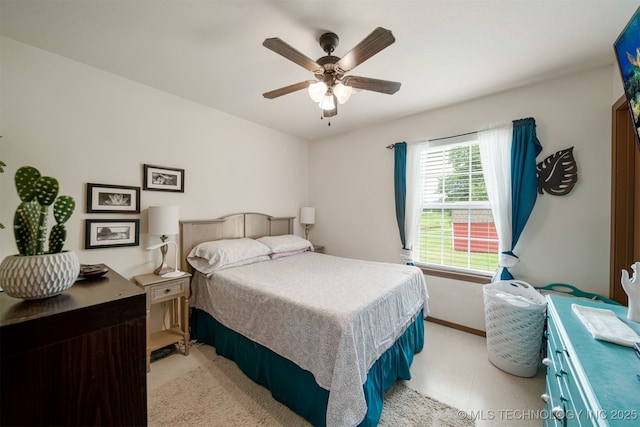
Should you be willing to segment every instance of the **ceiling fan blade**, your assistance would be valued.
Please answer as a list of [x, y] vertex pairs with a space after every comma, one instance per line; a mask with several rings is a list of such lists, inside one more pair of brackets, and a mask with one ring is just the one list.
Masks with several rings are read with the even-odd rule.
[[263, 41], [263, 46], [286, 58], [308, 70], [314, 73], [321, 73], [324, 71], [323, 67], [313, 60], [291, 46], [279, 38], [275, 37], [276, 38], [268, 38]]
[[312, 83], [317, 82], [314, 80], [307, 80], [277, 89], [273, 90], [269, 92], [263, 93], [263, 97], [270, 99], [273, 99], [280, 96], [295, 92], [300, 90], [305, 89]]
[[365, 38], [342, 57], [335, 65], [342, 73], [346, 73], [374, 55], [395, 42], [395, 39], [391, 31], [378, 26], [374, 31]]
[[402, 83], [392, 81], [356, 76], [347, 76], [342, 79], [343, 84], [359, 89], [373, 91], [388, 94], [395, 94], [400, 88]]

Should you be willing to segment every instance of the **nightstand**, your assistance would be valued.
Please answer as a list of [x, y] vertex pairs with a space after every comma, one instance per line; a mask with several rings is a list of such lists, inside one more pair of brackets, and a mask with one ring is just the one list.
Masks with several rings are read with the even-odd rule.
[[317, 245], [312, 243], [314, 247], [314, 252], [319, 253], [320, 253], [324, 254], [325, 248], [323, 245]]
[[[144, 289], [146, 293], [146, 318], [147, 340], [146, 355], [147, 373], [150, 369], [150, 355], [153, 351], [178, 342], [184, 342], [184, 356], [189, 355], [189, 340], [188, 298], [190, 293], [190, 280], [191, 274], [185, 272], [184, 275], [176, 278], [164, 278], [155, 274], [138, 275], [134, 279], [140, 288]], [[169, 303], [170, 327], [164, 330], [150, 334], [150, 317], [151, 305], [160, 303]]]

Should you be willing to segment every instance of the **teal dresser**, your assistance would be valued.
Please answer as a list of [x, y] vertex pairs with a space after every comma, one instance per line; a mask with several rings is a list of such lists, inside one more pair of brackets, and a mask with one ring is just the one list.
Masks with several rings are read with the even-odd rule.
[[632, 348], [594, 339], [590, 333], [572, 310], [571, 305], [576, 304], [612, 310], [624, 322], [640, 334], [640, 324], [630, 321], [626, 318], [627, 308], [598, 302], [560, 296], [548, 295], [547, 332], [547, 353], [542, 363], [547, 366], [546, 381], [546, 392], [542, 397], [546, 404], [544, 412], [545, 427], [581, 426], [640, 426], [640, 380], [636, 377], [640, 372], [640, 358], [636, 356]]

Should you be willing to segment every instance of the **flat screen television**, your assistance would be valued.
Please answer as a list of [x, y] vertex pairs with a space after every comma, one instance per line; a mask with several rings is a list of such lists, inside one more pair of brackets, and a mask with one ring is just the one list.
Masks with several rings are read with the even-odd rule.
[[630, 111], [637, 145], [640, 151], [640, 6], [635, 12], [631, 19], [614, 43], [614, 49], [622, 79], [628, 106]]

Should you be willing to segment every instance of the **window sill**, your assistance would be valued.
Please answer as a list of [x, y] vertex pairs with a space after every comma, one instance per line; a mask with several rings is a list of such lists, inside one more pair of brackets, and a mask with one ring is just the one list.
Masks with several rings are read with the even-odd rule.
[[482, 284], [487, 284], [491, 282], [491, 277], [484, 275], [469, 273], [458, 272], [449, 270], [445, 270], [422, 266], [417, 266], [422, 270], [425, 275], [441, 277], [450, 279], [463, 281]]

